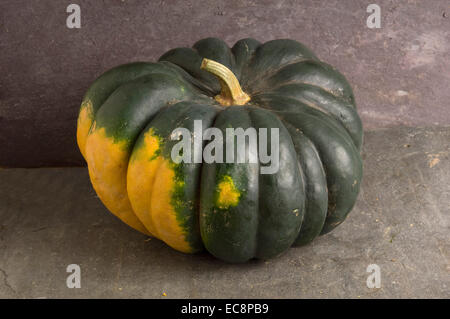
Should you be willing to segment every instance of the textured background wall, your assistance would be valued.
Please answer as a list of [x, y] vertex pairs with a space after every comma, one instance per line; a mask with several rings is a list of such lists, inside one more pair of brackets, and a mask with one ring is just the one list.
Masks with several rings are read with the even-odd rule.
[[[352, 85], [366, 130], [395, 126], [445, 126], [450, 124], [450, 8], [448, 0], [419, 1], [222, 1], [130, 1], [126, 0], [104, 1], [48, 1], [1, 0], [0, 8], [0, 166], [84, 165], [75, 141], [77, 111], [84, 92], [95, 78], [109, 68], [122, 63], [143, 60], [155, 60], [168, 49], [179, 46], [190, 46], [199, 39], [211, 36], [222, 38], [231, 46], [240, 38], [253, 37], [261, 41], [279, 38], [291, 38], [302, 42], [311, 48], [323, 60], [337, 67], [348, 79]], [[66, 6], [75, 2], [81, 6], [81, 29], [67, 29], [66, 24]], [[381, 6], [381, 29], [370, 29], [366, 27], [367, 5], [374, 2]]]

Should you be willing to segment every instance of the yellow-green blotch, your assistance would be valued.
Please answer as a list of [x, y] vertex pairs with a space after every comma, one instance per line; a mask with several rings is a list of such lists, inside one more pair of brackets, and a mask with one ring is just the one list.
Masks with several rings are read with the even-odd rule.
[[236, 206], [238, 205], [241, 193], [240, 192], [235, 185], [233, 179], [228, 175], [224, 175], [221, 181], [218, 185], [217, 189], [218, 195], [216, 202], [217, 207], [221, 209], [225, 209], [231, 206]]

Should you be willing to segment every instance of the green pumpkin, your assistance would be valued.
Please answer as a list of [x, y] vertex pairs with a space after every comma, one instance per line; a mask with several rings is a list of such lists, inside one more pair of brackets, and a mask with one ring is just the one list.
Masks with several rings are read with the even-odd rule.
[[[191, 48], [176, 48], [162, 55], [157, 63], [138, 62], [119, 66], [101, 75], [88, 90], [82, 102], [78, 120], [77, 139], [80, 150], [87, 161], [91, 182], [99, 197], [108, 209], [131, 227], [162, 240], [175, 249], [189, 254], [205, 249], [220, 259], [231, 262], [244, 262], [252, 258], [268, 259], [278, 255], [294, 245], [304, 245], [342, 223], [354, 205], [359, 191], [362, 174], [362, 161], [360, 155], [363, 134], [361, 122], [356, 110], [352, 89], [344, 77], [336, 69], [321, 61], [305, 46], [293, 40], [283, 39], [261, 43], [253, 39], [241, 39], [231, 49], [220, 39], [208, 38], [199, 41]], [[260, 174], [261, 163], [175, 163], [171, 158], [171, 151], [178, 141], [171, 138], [173, 130], [180, 127], [193, 130], [195, 120], [202, 120], [203, 132], [209, 127], [219, 128], [225, 135], [226, 128], [279, 128], [279, 170], [273, 174]], [[201, 152], [209, 142], [200, 145], [192, 144], [192, 149]]]

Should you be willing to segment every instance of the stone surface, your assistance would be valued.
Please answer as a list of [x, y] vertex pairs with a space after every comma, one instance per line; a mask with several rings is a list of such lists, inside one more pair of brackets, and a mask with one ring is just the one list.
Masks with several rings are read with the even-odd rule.
[[[156, 239], [149, 239], [123, 224], [105, 209], [92, 190], [86, 168], [0, 169], [0, 298], [47, 298], [92, 297], [201, 298], [262, 297], [285, 298], [387, 298], [450, 298], [450, 243], [449, 238], [450, 168], [449, 155], [450, 127], [434, 128], [406, 128], [384, 129], [366, 132], [363, 156], [365, 169], [361, 193], [355, 208], [346, 221], [333, 232], [317, 239], [311, 245], [290, 249], [280, 257], [269, 261], [253, 261], [241, 265], [226, 264], [206, 254], [186, 255], [175, 251]], [[68, 264], [78, 264], [81, 268], [81, 289], [68, 289], [66, 285]], [[367, 266], [375, 263], [381, 268], [381, 289], [370, 289], [366, 286]]]
[[1, 39], [0, 44], [0, 152], [0, 166], [29, 167], [84, 164], [76, 146], [75, 135], [77, 113], [83, 94], [94, 79], [109, 68], [126, 62], [155, 60], [168, 49], [180, 46], [191, 46], [199, 39], [212, 36], [222, 38], [231, 46], [240, 38], [253, 37], [263, 42], [278, 38], [291, 38], [306, 44], [323, 60], [337, 67], [348, 79], [353, 87], [365, 129], [389, 127], [400, 125], [411, 126], [450, 125], [450, 114], [448, 110], [450, 74], [450, 11], [448, 0], [412, 1], [380, 0], [375, 2], [381, 7], [381, 29], [369, 29], [366, 25], [368, 2], [355, 0], [307, 1], [238, 0], [136, 1], [132, 0], [112, 1], [75, 1], [81, 8], [81, 29], [67, 29], [66, 24], [66, 7], [74, 1], [52, 1], [2, 0], [0, 4]]

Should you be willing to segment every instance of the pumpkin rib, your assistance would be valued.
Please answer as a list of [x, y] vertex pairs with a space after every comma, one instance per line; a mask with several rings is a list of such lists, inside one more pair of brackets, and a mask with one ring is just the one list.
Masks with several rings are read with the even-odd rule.
[[[355, 102], [351, 102], [341, 98], [332, 93], [332, 91], [326, 89], [316, 84], [307, 82], [289, 81], [291, 82], [285, 82], [278, 85], [272, 86], [270, 92], [276, 92], [281, 89], [288, 87], [297, 87], [300, 89], [304, 89], [309, 88], [319, 90], [323, 92], [325, 94], [333, 96], [333, 98], [340, 102], [345, 107], [351, 110], [356, 110], [356, 106]], [[259, 94], [264, 93], [261, 91], [256, 93]], [[291, 92], [285, 92], [288, 94]]]
[[199, 90], [201, 94], [211, 97], [214, 97], [215, 93], [209, 87], [205, 86], [202, 82], [198, 80], [185, 70], [178, 65], [168, 61], [161, 61], [157, 63], [159, 63], [167, 66], [173, 69], [174, 69], [175, 72], [179, 72], [182, 77], [186, 81], [195, 88]]
[[255, 51], [261, 44], [260, 42], [252, 38], [247, 38], [239, 40], [235, 43], [231, 49], [235, 59], [235, 75], [238, 79], [241, 84], [243, 83], [242, 78], [241, 78], [245, 68], [252, 57]]
[[[316, 61], [311, 59], [305, 58], [298, 58], [291, 61], [285, 63], [272, 70], [267, 71], [267, 72], [262, 74], [256, 78], [256, 77], [251, 79], [253, 80], [250, 82], [245, 83], [245, 87], [248, 88], [253, 88], [255, 84], [273, 76], [279, 72], [280, 70], [284, 68], [292, 65], [298, 63], [310, 61]], [[259, 90], [261, 91], [251, 91], [252, 95], [257, 94], [264, 90], [264, 89]]]
[[[191, 197], [192, 205], [185, 209], [191, 209], [192, 224], [188, 225], [186, 220], [181, 219], [179, 211], [177, 213], [177, 217], [183, 229], [190, 228], [186, 232], [186, 237], [194, 252], [201, 251], [204, 247], [201, 239], [199, 221], [199, 212], [198, 208], [199, 204], [199, 190], [201, 182], [201, 175], [202, 163], [194, 163], [194, 168], [192, 164], [179, 163], [178, 170], [185, 178], [185, 187], [186, 191], [183, 195], [179, 194], [173, 201], [186, 201], [186, 193], [191, 192]], [[193, 132], [194, 126], [194, 120], [198, 119], [202, 119], [202, 137], [205, 131], [205, 130], [212, 126], [221, 108], [215, 106], [200, 104], [190, 101], [186, 101], [186, 111], [178, 116], [182, 118], [182, 122], [177, 122], [177, 126], [186, 128]], [[199, 150], [203, 153], [204, 142], [202, 142]], [[167, 146], [167, 150], [171, 150], [172, 147]], [[195, 176], [194, 181], [188, 181]]]
[[354, 103], [354, 97], [350, 86], [343, 75], [341, 74], [331, 66], [321, 61], [306, 60], [285, 66], [273, 75], [260, 82], [260, 84], [255, 86], [250, 93], [268, 89], [289, 83], [299, 83], [312, 84], [318, 86], [336, 96], [352, 103]]
[[[202, 163], [200, 195], [200, 228], [202, 241], [206, 249], [213, 255], [223, 260], [234, 262], [244, 262], [253, 257], [257, 247], [258, 203], [259, 185], [258, 181], [259, 163]], [[230, 106], [222, 110], [214, 120], [213, 127], [220, 129], [224, 137], [222, 143], [225, 147], [226, 137], [225, 130], [230, 127], [246, 129], [251, 126], [251, 120], [246, 106]], [[224, 158], [226, 158], [227, 151], [224, 146]]]
[[[275, 89], [275, 92], [282, 94], [286, 96], [295, 98], [301, 102], [309, 105], [310, 104], [329, 113], [339, 122], [343, 125], [351, 137], [358, 150], [361, 150], [363, 139], [362, 123], [355, 106], [353, 103], [349, 103], [331, 94], [322, 88], [314, 85], [306, 84], [288, 84], [288, 86], [292, 86], [295, 90], [288, 91], [282, 90], [286, 88], [282, 86]], [[317, 96], [305, 96], [305, 92], [313, 93], [317, 91]], [[324, 100], [321, 101], [317, 100], [320, 98]]]
[[[248, 260], [255, 257], [259, 255], [259, 238], [260, 234], [261, 216], [260, 217], [261, 211], [261, 175], [259, 170], [261, 165], [259, 160], [257, 164], [258, 170], [253, 171], [258, 173], [255, 179], [257, 182], [256, 200], [257, 204], [257, 208], [255, 216], [256, 221], [255, 230], [253, 241], [255, 242], [254, 246], [254, 250], [251, 256], [249, 256]], [[251, 116], [250, 107], [244, 107], [244, 109], [248, 118], [248, 123], [250, 128], [254, 128], [256, 129], [253, 117]], [[246, 152], [247, 157], [248, 152]], [[259, 150], [256, 151], [259, 152]]]
[[325, 171], [319, 153], [310, 139], [300, 130], [284, 120], [284, 123], [288, 129], [292, 138], [296, 150], [301, 173], [304, 180], [305, 202], [305, 210], [304, 219], [298, 235], [292, 246], [299, 246], [307, 244], [320, 235], [327, 216], [328, 200], [328, 191]]
[[262, 259], [267, 259], [278, 255], [290, 247], [297, 237], [301, 227], [303, 219], [305, 207], [305, 196], [303, 180], [301, 170], [297, 163], [297, 156], [292, 138], [284, 124], [276, 115], [262, 108], [248, 107], [250, 116], [254, 125], [255, 129], [264, 128], [279, 128], [279, 154], [280, 158], [278, 171], [272, 174], [258, 174], [259, 191], [258, 194], [259, 199], [258, 208], [257, 248], [254, 257]]
[[[292, 98], [312, 108], [314, 108], [333, 118], [342, 125], [349, 134], [358, 150], [361, 149], [363, 137], [362, 128], [362, 124], [355, 108], [350, 105], [345, 103], [342, 99], [338, 99], [333, 95], [317, 86], [308, 84], [287, 84], [276, 88], [268, 93], [263, 93], [252, 96], [255, 97], [269, 95], [273, 94], [282, 97], [287, 97]], [[310, 97], [305, 96], [304, 92], [314, 92], [314, 90], [319, 91], [319, 97], [328, 101], [323, 103]]]
[[[267, 73], [275, 69], [279, 69], [282, 65], [286, 65], [291, 61], [297, 59], [317, 59], [314, 53], [307, 48], [307, 47], [296, 41], [288, 39], [279, 39], [268, 41], [260, 45], [255, 51], [248, 63], [247, 70], [252, 73], [251, 79], [255, 79], [257, 78], [261, 79], [265, 77], [260, 77], [260, 69], [263, 73]], [[243, 77], [243, 85], [247, 88], [247, 77]]]
[[[147, 219], [147, 217], [141, 213], [142, 205], [141, 207], [142, 202], [136, 203], [136, 193], [143, 192], [144, 185], [150, 184], [153, 185], [156, 177], [155, 174], [148, 175], [152, 167], [144, 166], [146, 164], [139, 161], [144, 157], [155, 160], [151, 164], [156, 165], [158, 169], [162, 162], [162, 161], [155, 157], [160, 151], [159, 138], [155, 136], [152, 131], [149, 132], [148, 128], [153, 119], [153, 118], [146, 123], [146, 127], [141, 131], [132, 146], [127, 168], [127, 192], [130, 203], [134, 212], [151, 234], [157, 238], [161, 239], [159, 234], [151, 218]], [[145, 184], [139, 183], [138, 178], [142, 178], [144, 174], [143, 169], [147, 175], [146, 174]], [[146, 200], [151, 197], [151, 191], [147, 194], [142, 194], [140, 198]], [[144, 148], [149, 154], [142, 154], [138, 151]], [[161, 107], [160, 112], [164, 109], [168, 107], [168, 105]], [[139, 165], [143, 167], [138, 167]]]
[[[250, 259], [258, 256], [262, 256], [260, 250], [259, 239], [261, 231], [260, 229], [261, 219], [260, 215], [261, 213], [261, 204], [262, 200], [261, 193], [261, 186], [263, 185], [261, 182], [261, 175], [259, 171], [261, 165], [259, 161], [257, 162], [258, 170], [255, 172], [258, 172], [257, 177], [254, 179], [257, 180], [257, 190], [256, 194], [257, 198], [257, 208], [255, 216], [256, 221], [254, 237], [254, 250], [251, 255], [246, 261]], [[251, 117], [250, 107], [244, 107], [245, 110], [248, 117], [249, 126], [256, 129], [252, 115]], [[256, 151], [259, 152], [259, 149]]]
[[222, 40], [214, 37], [210, 37], [198, 41], [191, 47], [202, 59], [206, 58], [214, 61], [224, 65], [234, 73], [235, 73], [235, 58], [231, 50], [227, 44]]
[[[316, 84], [305, 82], [301, 82], [301, 83], [293, 81], [294, 82], [289, 82], [274, 86], [270, 92], [278, 92], [284, 89], [289, 88], [298, 88], [301, 92], [310, 90], [314, 90], [319, 91], [326, 96], [332, 96], [332, 99], [341, 104], [341, 106], [354, 114], [359, 115], [356, 111], [357, 108], [355, 102], [350, 102], [337, 96], [333, 94], [328, 90]], [[287, 91], [283, 93], [289, 96], [294, 97], [298, 95], [293, 91]]]
[[193, 77], [199, 80], [205, 87], [209, 88], [209, 91], [214, 92], [216, 95], [220, 90], [220, 85], [218, 80], [214, 76], [209, 73], [205, 71], [200, 69], [202, 59], [199, 55], [194, 49], [190, 48], [180, 48], [182, 47], [170, 50], [161, 56], [157, 61], [165, 61], [170, 62], [178, 66], [183, 69]]

